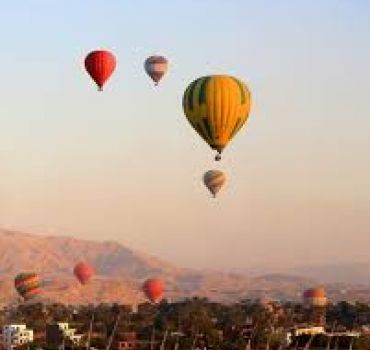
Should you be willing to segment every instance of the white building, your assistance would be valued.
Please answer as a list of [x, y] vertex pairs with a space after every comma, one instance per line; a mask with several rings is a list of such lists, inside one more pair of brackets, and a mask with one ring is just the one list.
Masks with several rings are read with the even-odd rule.
[[33, 330], [27, 329], [25, 324], [12, 324], [3, 326], [3, 338], [4, 348], [7, 350], [11, 350], [20, 345], [29, 343], [33, 341]]
[[65, 338], [67, 338], [71, 340], [74, 344], [79, 344], [83, 335], [81, 334], [76, 334], [76, 329], [72, 328], [69, 328], [69, 324], [65, 322], [60, 322], [58, 323], [57, 323], [60, 329], [63, 333]]
[[313, 326], [309, 327], [301, 327], [292, 329], [291, 331], [287, 333], [286, 338], [287, 345], [289, 345], [293, 342], [292, 341], [293, 336], [310, 335], [326, 334], [325, 329], [324, 327], [320, 326]]

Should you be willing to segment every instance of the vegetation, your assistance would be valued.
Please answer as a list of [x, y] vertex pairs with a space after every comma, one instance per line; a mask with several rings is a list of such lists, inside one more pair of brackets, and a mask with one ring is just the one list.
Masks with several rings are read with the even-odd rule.
[[[210, 349], [244, 350], [249, 347], [253, 349], [279, 349], [287, 347], [286, 334], [294, 325], [309, 323], [310, 312], [301, 305], [290, 303], [262, 303], [258, 301], [245, 300], [229, 305], [212, 302], [204, 298], [195, 298], [169, 304], [166, 300], [155, 306], [149, 303], [140, 305], [137, 313], [132, 313], [128, 306], [114, 304], [86, 305], [78, 307], [55, 304], [48, 305], [36, 304], [23, 304], [1, 315], [0, 321], [4, 324], [17, 322], [25, 323], [34, 330], [35, 334], [45, 332], [46, 324], [54, 322], [67, 322], [80, 333], [86, 334], [79, 347], [85, 347], [92, 317], [94, 318], [90, 345], [95, 348], [104, 349], [117, 321], [117, 327], [111, 349], [117, 348], [118, 341], [124, 339], [127, 334], [134, 333], [138, 339], [137, 348], [150, 349], [150, 339], [154, 339], [155, 349], [159, 349], [162, 341], [166, 337], [164, 349], [174, 349], [177, 344], [179, 349], [205, 348]], [[361, 315], [370, 314], [370, 307], [366, 304], [341, 302], [334, 305], [328, 305], [326, 312], [328, 331], [358, 330], [362, 327]], [[332, 348], [349, 349], [370, 349], [370, 340], [365, 334], [354, 341], [343, 337], [338, 340], [333, 340]], [[312, 339], [312, 344], [317, 348], [328, 349], [328, 336], [320, 335]], [[31, 350], [40, 346], [48, 348], [43, 338], [29, 345]], [[293, 343], [292, 347], [298, 345], [304, 347], [310, 337], [300, 337], [301, 344]], [[66, 348], [72, 347], [78, 350], [78, 346], [66, 341]]]

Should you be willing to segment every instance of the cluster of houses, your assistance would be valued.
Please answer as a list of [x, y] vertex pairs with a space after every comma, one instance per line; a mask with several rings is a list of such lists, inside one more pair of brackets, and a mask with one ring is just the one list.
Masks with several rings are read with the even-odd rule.
[[[13, 350], [22, 346], [26, 346], [35, 341], [41, 341], [46, 344], [48, 348], [59, 349], [63, 349], [67, 339], [73, 346], [86, 346], [86, 341], [87, 335], [77, 333], [75, 328], [71, 328], [68, 322], [57, 322], [46, 326], [45, 332], [41, 333], [34, 333], [33, 329], [28, 329], [25, 324], [14, 324], [4, 325], [2, 334], [0, 334], [0, 349], [7, 350]], [[116, 347], [119, 350], [128, 350], [135, 349], [137, 344], [140, 343], [135, 332], [125, 332], [120, 334], [119, 340]], [[92, 332], [90, 337], [99, 336], [99, 334]], [[150, 343], [148, 341], [144, 343]], [[89, 348], [93, 350], [97, 349]]]
[[[5, 350], [12, 350], [41, 339], [39, 338], [44, 336], [44, 340], [48, 348], [63, 349], [66, 338], [75, 346], [86, 346], [83, 343], [84, 334], [77, 334], [75, 328], [70, 328], [69, 324], [65, 322], [61, 322], [47, 325], [44, 335], [34, 334], [33, 330], [28, 328], [23, 324], [11, 324], [3, 326], [2, 338], [0, 343], [0, 347]], [[301, 326], [286, 331], [286, 348], [297, 349], [310, 349], [310, 343], [312, 339], [317, 336], [324, 336], [330, 339], [334, 339], [333, 346], [326, 346], [326, 349], [352, 349], [352, 344], [354, 340], [360, 336], [360, 332], [329, 332], [322, 326]], [[132, 332], [127, 332], [122, 335], [116, 347], [119, 350], [134, 350], [140, 342], [137, 338], [136, 333]], [[343, 340], [347, 342], [348, 346], [338, 346], [338, 341], [343, 344]], [[249, 339], [248, 334], [252, 332], [252, 328], [245, 334]]]
[[69, 328], [69, 324], [64, 322], [59, 323], [51, 324], [47, 325], [46, 329], [44, 334], [34, 334], [34, 331], [32, 329], [28, 329], [25, 324], [11, 324], [3, 326], [2, 339], [2, 348], [5, 350], [13, 350], [18, 347], [23, 345], [28, 344], [41, 337], [45, 337], [46, 344], [51, 345], [49, 346], [57, 347], [61, 345], [65, 339], [69, 339], [72, 343], [77, 345], [80, 344], [83, 334], [76, 334], [76, 329], [72, 328]]
[[[358, 324], [362, 327], [356, 327], [356, 331], [350, 331], [340, 327], [335, 327], [335, 323], [329, 327], [326, 323], [326, 309], [321, 306], [312, 306], [304, 311], [308, 313], [305, 320], [299, 313], [290, 325], [282, 326], [276, 330], [285, 336], [285, 348], [295, 350], [321, 349], [328, 350], [351, 350], [355, 340], [365, 333], [370, 340], [370, 312], [363, 312], [358, 315]], [[89, 334], [81, 334], [67, 322], [56, 322], [47, 325], [43, 332], [35, 332], [24, 324], [5, 324], [0, 335], [0, 350], [15, 350], [21, 347], [26, 348], [28, 343], [45, 344], [48, 349], [64, 349], [67, 342], [71, 346], [89, 348], [91, 338], [98, 338], [102, 335], [92, 331], [91, 322]], [[147, 348], [153, 349], [151, 339], [143, 340], [134, 332], [119, 333], [115, 337], [114, 350], [131, 350]], [[253, 322], [252, 318], [248, 318], [243, 326], [231, 330], [242, 335], [248, 344], [250, 350], [256, 326]], [[284, 312], [282, 306], [276, 303], [266, 303], [265, 306], [275, 318], [279, 318]], [[178, 339], [185, 335], [176, 331], [167, 335]], [[229, 336], [220, 329], [220, 338]], [[164, 343], [164, 340], [156, 339], [155, 344]], [[207, 350], [209, 346], [204, 346], [198, 350]], [[164, 350], [164, 345], [159, 348]], [[265, 346], [269, 349], [269, 343]], [[195, 346], [193, 350], [197, 350]]]

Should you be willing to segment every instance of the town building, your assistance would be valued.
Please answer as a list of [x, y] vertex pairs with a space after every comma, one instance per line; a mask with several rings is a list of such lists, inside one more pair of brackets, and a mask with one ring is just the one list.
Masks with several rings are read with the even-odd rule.
[[27, 329], [26, 325], [22, 324], [12, 324], [8, 325], [3, 325], [3, 345], [5, 350], [12, 350], [18, 346], [29, 343], [33, 341], [33, 330]]
[[118, 350], [128, 350], [135, 349], [137, 346], [138, 341], [137, 336], [135, 332], [124, 332], [119, 334], [119, 340], [117, 345]]
[[299, 349], [308, 349], [308, 348], [328, 350], [333, 348], [337, 350], [346, 349], [352, 349], [353, 344], [355, 339], [360, 336], [360, 332], [348, 331], [338, 332], [326, 332], [324, 327], [318, 326], [314, 326], [312, 327], [301, 327], [293, 329], [287, 334], [287, 346], [296, 350]]
[[83, 334], [76, 334], [76, 328], [69, 328], [69, 324], [65, 322], [60, 322], [53, 324], [48, 324], [46, 327], [46, 342], [49, 346], [56, 347], [61, 346], [65, 340], [70, 340], [74, 345], [78, 345], [81, 341]]
[[294, 338], [302, 337], [303, 336], [312, 336], [320, 334], [325, 334], [325, 328], [321, 326], [314, 326], [310, 327], [306, 326], [308, 327], [297, 327], [290, 330], [286, 335], [286, 341], [287, 345], [293, 344], [292, 343]]

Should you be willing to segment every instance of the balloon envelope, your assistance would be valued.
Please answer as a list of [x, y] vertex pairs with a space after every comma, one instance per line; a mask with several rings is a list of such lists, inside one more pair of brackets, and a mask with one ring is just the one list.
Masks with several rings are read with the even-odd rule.
[[327, 299], [325, 291], [323, 288], [313, 288], [306, 290], [303, 295], [304, 302], [306, 305], [315, 306], [321, 307], [326, 305], [327, 303]]
[[94, 274], [94, 271], [92, 267], [88, 264], [84, 262], [79, 262], [74, 268], [74, 273], [76, 277], [82, 285], [86, 284], [91, 278]]
[[153, 303], [157, 303], [162, 299], [164, 291], [164, 285], [163, 283], [160, 279], [154, 278], [145, 281], [143, 285], [143, 291], [147, 298]]
[[224, 173], [222, 171], [218, 170], [209, 170], [204, 174], [203, 179], [205, 185], [209, 190], [212, 194], [215, 197], [225, 183], [226, 181], [226, 177]]
[[39, 275], [33, 272], [24, 272], [17, 275], [14, 280], [14, 284], [17, 291], [23, 298], [27, 300], [32, 298], [40, 294], [40, 284], [41, 286]]
[[85, 68], [88, 73], [98, 86], [101, 91], [103, 86], [115, 70], [116, 64], [116, 58], [111, 52], [103, 50], [96, 50], [98, 51], [93, 51], [88, 54], [85, 59]]
[[168, 69], [168, 61], [165, 57], [161, 56], [149, 56], [151, 57], [147, 58], [144, 64], [144, 67], [147, 73], [156, 84], [158, 84], [167, 71]]
[[191, 83], [186, 90], [183, 97], [183, 106], [184, 112], [189, 122], [202, 138], [208, 143], [211, 148], [217, 150], [220, 154], [229, 142], [242, 127], [248, 118], [251, 105], [251, 95], [246, 85], [242, 82], [234, 77], [223, 75], [213, 75], [199, 78]]

